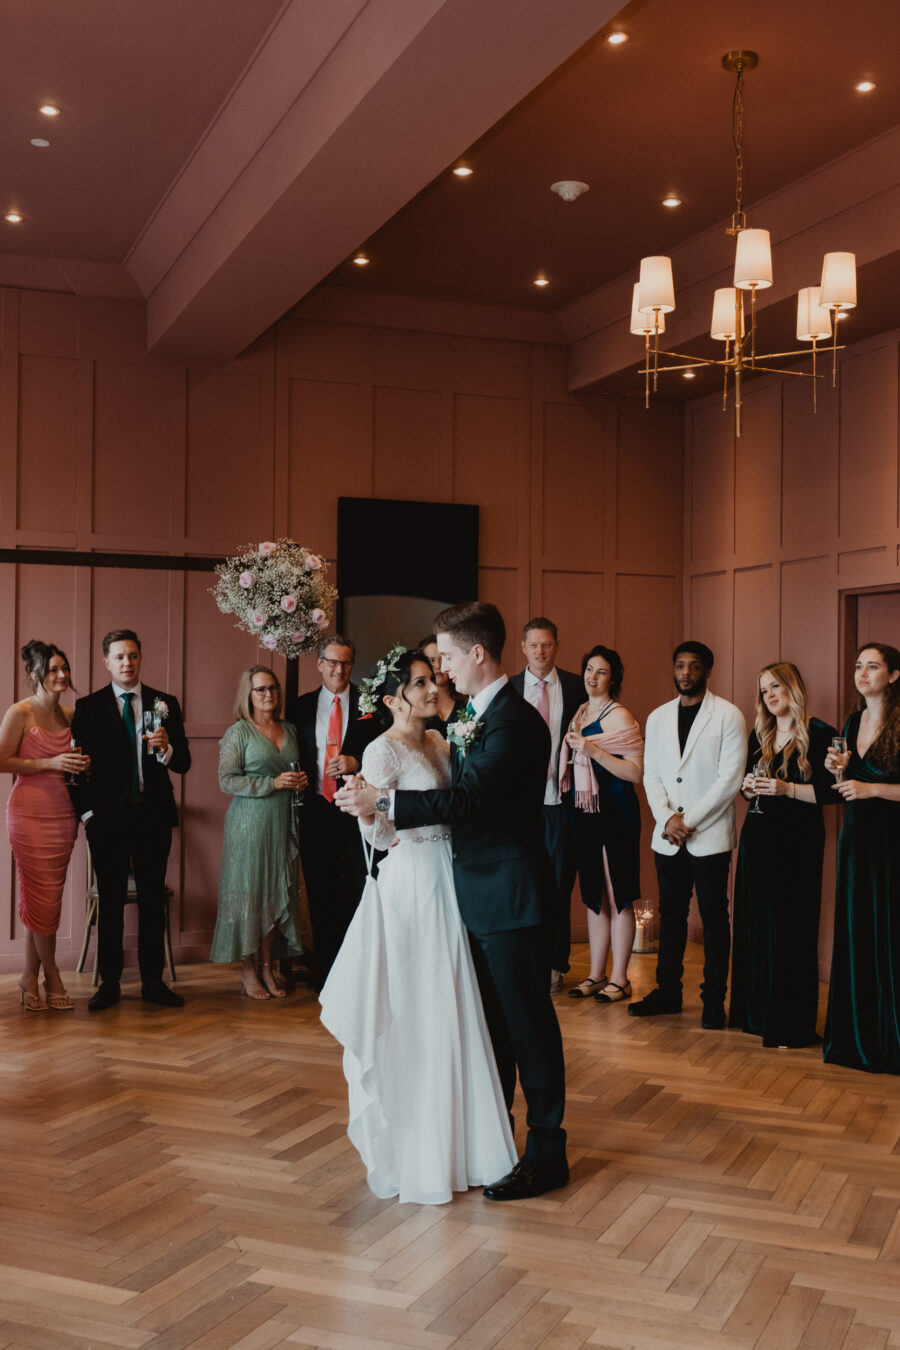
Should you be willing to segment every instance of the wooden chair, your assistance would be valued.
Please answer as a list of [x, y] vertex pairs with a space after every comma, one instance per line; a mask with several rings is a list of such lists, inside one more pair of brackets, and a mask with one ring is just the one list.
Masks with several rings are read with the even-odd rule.
[[[86, 909], [84, 935], [81, 951], [76, 970], [81, 973], [84, 969], [92, 928], [98, 921], [99, 895], [90, 847], [87, 846]], [[170, 983], [177, 979], [173, 961], [169, 924], [169, 911], [170, 901], [175, 892], [167, 884], [164, 889], [164, 940], [165, 968]], [[129, 873], [126, 903], [138, 902], [137, 886], [133, 874]], [[98, 944], [95, 944], [92, 984], [97, 987], [99, 980]]]

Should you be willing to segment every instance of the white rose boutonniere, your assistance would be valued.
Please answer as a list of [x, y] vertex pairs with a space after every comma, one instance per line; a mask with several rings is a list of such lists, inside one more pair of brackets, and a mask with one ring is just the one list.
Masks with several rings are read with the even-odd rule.
[[169, 708], [167, 703], [162, 699], [158, 697], [154, 701], [152, 707], [153, 713], [159, 717], [163, 722], [169, 716]]
[[464, 759], [468, 750], [479, 742], [484, 728], [484, 723], [476, 720], [473, 714], [463, 710], [457, 716], [455, 720], [449, 724], [447, 731], [447, 740], [457, 748], [460, 758]]

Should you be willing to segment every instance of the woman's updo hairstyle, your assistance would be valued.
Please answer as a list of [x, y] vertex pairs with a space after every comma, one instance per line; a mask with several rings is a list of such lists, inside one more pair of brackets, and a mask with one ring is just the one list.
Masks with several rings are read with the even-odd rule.
[[20, 654], [25, 666], [26, 672], [35, 688], [43, 686], [49, 672], [50, 662], [54, 656], [60, 657], [69, 668], [68, 659], [63, 651], [55, 645], [32, 639], [21, 648]]
[[431, 663], [421, 650], [395, 647], [373, 669], [361, 683], [360, 707], [364, 715], [371, 716], [381, 730], [388, 730], [393, 724], [392, 713], [383, 700], [385, 695], [395, 696], [399, 692], [401, 697], [406, 701], [405, 689], [410, 679], [412, 665], [422, 663], [432, 670]]

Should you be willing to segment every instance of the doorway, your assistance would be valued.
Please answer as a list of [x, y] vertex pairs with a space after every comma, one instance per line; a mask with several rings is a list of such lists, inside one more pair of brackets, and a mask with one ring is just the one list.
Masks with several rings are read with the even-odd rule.
[[856, 653], [863, 644], [869, 642], [882, 642], [900, 648], [900, 586], [886, 586], [842, 593], [843, 607], [842, 620], [841, 667], [839, 685], [839, 725], [848, 709], [855, 703], [854, 670]]

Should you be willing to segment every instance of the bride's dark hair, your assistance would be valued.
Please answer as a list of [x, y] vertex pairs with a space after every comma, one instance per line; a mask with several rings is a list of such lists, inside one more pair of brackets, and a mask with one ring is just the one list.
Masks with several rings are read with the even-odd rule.
[[391, 711], [383, 702], [384, 695], [395, 695], [399, 692], [404, 701], [409, 702], [404, 691], [409, 682], [412, 666], [417, 663], [425, 664], [432, 671], [431, 663], [420, 649], [405, 649], [395, 655], [388, 670], [382, 673], [381, 663], [374, 668], [368, 678], [369, 685], [376, 700], [375, 708], [372, 715], [380, 729], [387, 730], [393, 725], [393, 717]]

